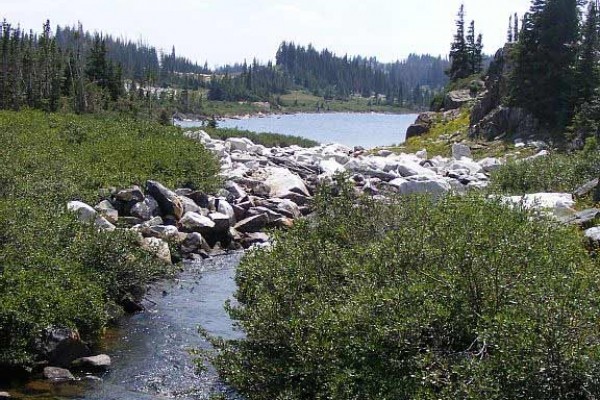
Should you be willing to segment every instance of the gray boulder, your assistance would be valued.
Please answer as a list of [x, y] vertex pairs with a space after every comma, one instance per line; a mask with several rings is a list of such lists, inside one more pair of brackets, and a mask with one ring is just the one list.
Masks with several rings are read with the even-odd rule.
[[232, 200], [235, 200], [243, 198], [247, 196], [247, 194], [245, 190], [239, 185], [236, 182], [232, 181], [227, 181], [224, 185], [225, 190], [227, 190], [231, 196]]
[[405, 138], [408, 139], [414, 137], [421, 136], [426, 133], [430, 131], [430, 127], [424, 125], [418, 124], [412, 124], [408, 126], [408, 127], [405, 134]]
[[10, 394], [7, 392], [2, 392], [4, 391], [0, 392], [0, 400], [5, 400], [10, 399], [12, 398]]
[[263, 171], [265, 172], [264, 183], [266, 185], [270, 188], [270, 197], [280, 197], [290, 192], [301, 194], [305, 196], [311, 196], [302, 178], [285, 168], [273, 167], [268, 167]]
[[87, 204], [80, 201], [70, 201], [67, 205], [67, 209], [72, 212], [76, 213], [77, 219], [81, 222], [92, 222], [96, 220], [97, 211], [93, 208]]
[[50, 381], [56, 383], [74, 381], [76, 380], [70, 371], [66, 369], [55, 367], [45, 367], [43, 371], [43, 376]]
[[236, 213], [234, 209], [231, 204], [224, 199], [220, 198], [216, 198], [218, 199], [215, 199], [215, 210], [219, 213], [227, 215], [230, 221], [231, 225], [235, 224], [236, 220]]
[[146, 221], [160, 214], [159, 203], [151, 196], [146, 196], [143, 201], [137, 203], [131, 208], [130, 212], [131, 216], [139, 218]]
[[98, 230], [103, 231], [111, 232], [116, 230], [116, 226], [111, 223], [105, 218], [102, 216], [98, 216], [95, 220], [94, 224]]
[[184, 214], [188, 212], [194, 212], [203, 215], [205, 215], [205, 211], [192, 199], [186, 196], [179, 196], [179, 200], [180, 199], [183, 206], [183, 212]]
[[179, 219], [184, 214], [182, 202], [176, 194], [158, 182], [152, 180], [146, 181], [146, 189], [149, 195], [153, 197], [157, 202], [161, 211], [165, 215], [172, 215]]
[[484, 158], [478, 162], [486, 173], [489, 173], [495, 171], [501, 167], [502, 163], [496, 158]]
[[95, 206], [95, 209], [105, 218], [110, 222], [114, 224], [118, 221], [118, 211], [114, 207], [111, 202], [107, 200], [103, 200]]
[[462, 107], [468, 104], [474, 100], [469, 89], [464, 89], [460, 90], [457, 90], [449, 92], [446, 95], [443, 102], [443, 106], [446, 110], [457, 109]]
[[60, 327], [50, 327], [43, 330], [36, 344], [37, 351], [43, 358], [48, 360], [51, 366], [66, 367], [70, 366], [71, 362], [78, 358], [90, 356], [91, 354], [89, 347], [82, 341], [77, 331], [68, 328]]
[[597, 178], [587, 182], [575, 190], [574, 195], [577, 197], [582, 197], [590, 193], [591, 192], [599, 186], [599, 182], [600, 180]]
[[244, 248], [248, 248], [254, 245], [261, 244], [269, 242], [269, 237], [266, 233], [260, 232], [256, 232], [252, 233], [248, 233], [244, 234], [244, 236], [241, 240], [241, 242]]
[[454, 159], [459, 160], [464, 157], [467, 158], [471, 158], [471, 150], [469, 146], [460, 143], [456, 143], [452, 145], [452, 156]]
[[312, 200], [311, 196], [307, 196], [292, 192], [288, 192], [280, 196], [280, 198], [289, 200], [293, 202], [299, 206], [305, 206], [309, 204]]
[[403, 195], [420, 194], [429, 194], [437, 196], [447, 193], [451, 188], [449, 183], [441, 178], [425, 176], [420, 176], [410, 180], [402, 178], [398, 178], [389, 182], [388, 186], [398, 193]]
[[197, 232], [203, 234], [203, 235], [208, 234], [214, 229], [215, 223], [209, 218], [194, 212], [187, 212], [179, 221], [179, 226], [181, 231], [188, 232]]
[[243, 220], [238, 222], [234, 227], [236, 231], [243, 233], [249, 233], [258, 232], [262, 230], [266, 227], [269, 222], [269, 218], [266, 214], [262, 213], [257, 215], [249, 217]]
[[183, 254], [199, 253], [201, 251], [210, 252], [211, 248], [207, 242], [201, 234], [196, 232], [191, 232], [187, 236], [181, 244], [181, 250]]
[[228, 215], [220, 213], [212, 213], [208, 216], [214, 223], [214, 231], [218, 233], [220, 233], [228, 231], [231, 225], [230, 224], [230, 219]]
[[144, 200], [144, 194], [141, 189], [137, 186], [133, 186], [128, 189], [123, 189], [119, 191], [114, 195], [115, 199], [124, 202], [139, 202]]
[[147, 238], [143, 238], [141, 246], [142, 248], [155, 256], [160, 260], [168, 264], [172, 264], [171, 254], [168, 243], [161, 239], [153, 237], [149, 237]]
[[592, 227], [594, 228], [590, 228], [585, 231], [585, 236], [592, 241], [596, 243], [600, 243], [600, 227]]

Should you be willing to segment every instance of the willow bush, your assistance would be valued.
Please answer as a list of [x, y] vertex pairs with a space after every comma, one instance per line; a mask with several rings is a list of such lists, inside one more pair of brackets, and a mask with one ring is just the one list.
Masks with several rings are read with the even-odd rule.
[[206, 190], [217, 188], [219, 166], [212, 155], [200, 144], [185, 138], [177, 128], [168, 128], [134, 119], [95, 115], [84, 116], [49, 114], [33, 111], [12, 112], [2, 111], [0, 115], [0, 243], [0, 378], [5, 378], [6, 366], [32, 366], [35, 360], [35, 340], [44, 328], [54, 325], [77, 328], [85, 339], [92, 340], [98, 337], [108, 320], [106, 305], [118, 302], [130, 292], [138, 293], [148, 282], [171, 271], [140, 249], [131, 234], [122, 231], [103, 233], [90, 226], [79, 223], [66, 209], [67, 201], [79, 199], [93, 205], [100, 199], [100, 189], [112, 187], [120, 188], [144, 184], [147, 179], [155, 179], [170, 187], [185, 186]]
[[299, 222], [292, 230], [276, 235], [272, 249], [256, 250], [243, 260], [237, 272], [237, 302], [228, 310], [247, 335], [245, 340], [224, 342], [215, 363], [225, 380], [249, 399], [586, 399], [600, 393], [599, 300], [599, 269], [582, 246], [580, 236], [569, 227], [560, 226], [477, 196], [447, 197], [435, 201], [425, 197], [398, 197], [386, 203], [354, 198], [349, 189], [334, 197], [325, 188], [317, 200], [317, 218]]

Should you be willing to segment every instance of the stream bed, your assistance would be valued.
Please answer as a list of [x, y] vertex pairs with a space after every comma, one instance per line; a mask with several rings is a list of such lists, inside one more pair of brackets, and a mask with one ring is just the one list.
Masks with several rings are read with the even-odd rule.
[[137, 400], [146, 399], [181, 399], [185, 400], [208, 399], [213, 393], [222, 393], [234, 396], [220, 381], [215, 370], [211, 366], [198, 373], [190, 351], [196, 349], [211, 350], [211, 345], [198, 332], [198, 327], [202, 327], [211, 335], [229, 339], [242, 338], [244, 333], [235, 329], [224, 307], [225, 300], [232, 299], [236, 288], [234, 280], [235, 270], [243, 254], [239, 253], [211, 258], [200, 263], [186, 264], [185, 269], [175, 280], [156, 283], [147, 295], [144, 304], [146, 311], [124, 318], [119, 329], [113, 331], [104, 343], [102, 351], [111, 356], [112, 368], [102, 376], [102, 382], [82, 382], [75, 384], [52, 385], [42, 381], [34, 381], [11, 393], [14, 397], [25, 399]]

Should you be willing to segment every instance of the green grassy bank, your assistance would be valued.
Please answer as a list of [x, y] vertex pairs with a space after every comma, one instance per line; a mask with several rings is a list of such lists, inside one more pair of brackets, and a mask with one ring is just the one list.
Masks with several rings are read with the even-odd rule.
[[0, 112], [0, 244], [0, 366], [28, 366], [35, 362], [33, 349], [35, 340], [43, 328], [53, 325], [77, 328], [85, 339], [96, 339], [108, 322], [107, 305], [117, 303], [130, 293], [139, 293], [149, 281], [169, 273], [169, 268], [156, 262], [153, 257], [138, 248], [132, 236], [126, 232], [102, 233], [76, 222], [73, 215], [66, 212], [66, 201], [78, 199], [93, 205], [101, 198], [99, 189], [113, 187], [128, 187], [133, 184], [143, 185], [147, 179], [155, 179], [170, 187], [185, 186], [206, 190], [215, 189], [218, 166], [213, 156], [198, 143], [183, 138], [178, 129], [130, 119], [114, 119], [106, 117], [45, 114], [41, 112], [25, 111], [21, 112]]

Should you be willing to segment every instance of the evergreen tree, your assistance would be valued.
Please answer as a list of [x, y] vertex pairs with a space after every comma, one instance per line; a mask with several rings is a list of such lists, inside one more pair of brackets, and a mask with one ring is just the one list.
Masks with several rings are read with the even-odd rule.
[[516, 62], [511, 81], [511, 104], [526, 109], [543, 122], [554, 128], [560, 128], [567, 124], [573, 113], [573, 67], [575, 63], [579, 21], [577, 0], [533, 0], [529, 12], [524, 18], [516, 54]]
[[518, 42], [519, 38], [519, 19], [517, 13], [514, 14], [513, 22], [514, 26], [513, 27], [513, 35], [512, 33], [513, 40], [514, 42]]
[[595, 89], [600, 87], [600, 83], [599, 52], [600, 48], [598, 11], [595, 2], [591, 1], [588, 8], [587, 18], [583, 27], [583, 35], [580, 47], [578, 60], [576, 68], [576, 82], [577, 86], [576, 101], [578, 106], [586, 102], [589, 102], [594, 95]]
[[460, 6], [456, 22], [457, 29], [452, 44], [451, 43], [450, 57], [451, 66], [448, 72], [449, 77], [453, 81], [467, 77], [470, 75], [470, 66], [468, 49], [466, 40], [465, 39], [464, 16], [464, 4]]
[[507, 33], [507, 41], [508, 43], [512, 43], [513, 41], [513, 19], [512, 14], [509, 18], [509, 23]]

